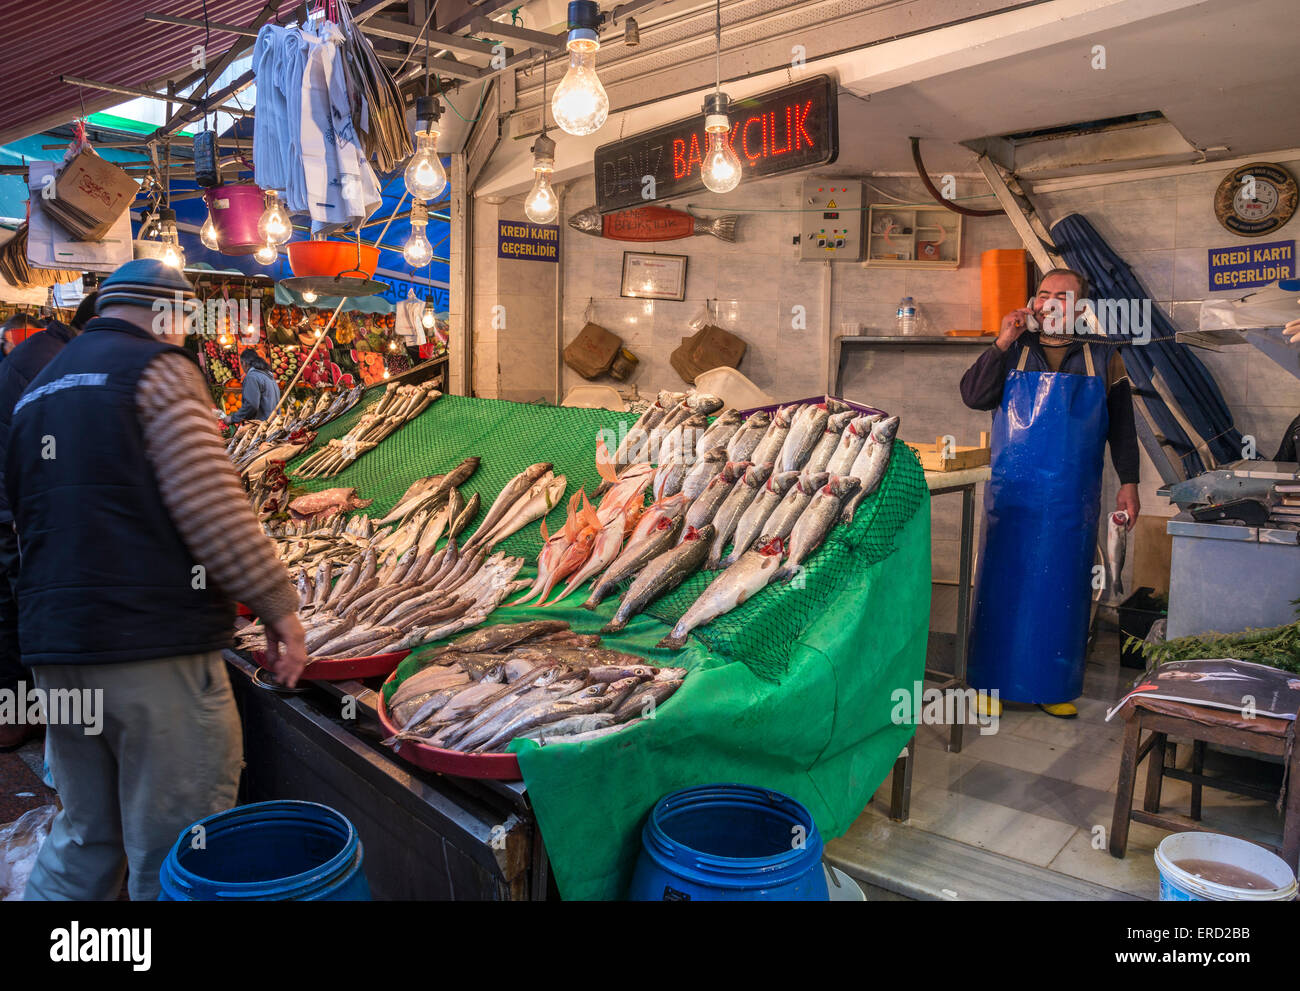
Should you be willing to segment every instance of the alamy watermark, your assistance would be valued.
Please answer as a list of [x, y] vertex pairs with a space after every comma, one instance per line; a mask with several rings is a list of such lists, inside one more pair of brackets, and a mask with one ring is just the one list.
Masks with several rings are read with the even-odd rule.
[[911, 688], [901, 687], [891, 692], [891, 722], [897, 725], [927, 725], [946, 726], [976, 722], [981, 735], [992, 735], [998, 731], [1000, 716], [999, 690], [940, 688], [936, 687], [926, 688], [918, 680]]
[[259, 297], [234, 299], [222, 297], [203, 301], [187, 300], [178, 291], [172, 300], [160, 298], [154, 300], [152, 306], [153, 313], [152, 330], [156, 335], [204, 335], [213, 336], [228, 335], [247, 345], [258, 343], [261, 335], [261, 301]]
[[1044, 301], [1042, 315], [1042, 332], [1050, 336], [1091, 335], [1099, 333], [1109, 336], [1131, 337], [1135, 344], [1146, 344], [1151, 340], [1152, 304], [1150, 299], [1076, 299], [1074, 293], [1067, 292], [1064, 299], [1050, 298]]
[[54, 689], [28, 688], [24, 681], [19, 681], [15, 689], [0, 689], [0, 725], [55, 725], [82, 726], [86, 736], [100, 735], [103, 730], [103, 689]]

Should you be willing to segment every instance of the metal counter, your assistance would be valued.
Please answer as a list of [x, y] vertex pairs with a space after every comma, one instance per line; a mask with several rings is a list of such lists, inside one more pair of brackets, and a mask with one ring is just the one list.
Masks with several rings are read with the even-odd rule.
[[[240, 802], [292, 799], [320, 802], [336, 809], [354, 823], [364, 847], [364, 869], [375, 900], [515, 900], [547, 898], [550, 887], [546, 855], [522, 782], [482, 781], [442, 776], [410, 766], [378, 743], [384, 734], [375, 712], [376, 693], [359, 682], [311, 683], [303, 694], [278, 694], [253, 682], [254, 664], [227, 650], [231, 680], [243, 723], [245, 760]], [[345, 704], [355, 708], [355, 719], [342, 719]]]

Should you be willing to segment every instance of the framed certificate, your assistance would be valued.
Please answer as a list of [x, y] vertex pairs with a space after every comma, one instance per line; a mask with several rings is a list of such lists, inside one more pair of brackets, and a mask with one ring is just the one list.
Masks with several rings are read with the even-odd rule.
[[621, 297], [659, 299], [681, 301], [685, 299], [687, 256], [625, 251], [623, 257], [623, 266], [621, 290]]

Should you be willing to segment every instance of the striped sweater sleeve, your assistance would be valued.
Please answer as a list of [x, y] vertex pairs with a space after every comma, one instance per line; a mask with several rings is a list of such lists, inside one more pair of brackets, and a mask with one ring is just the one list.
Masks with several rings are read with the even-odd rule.
[[137, 385], [136, 404], [149, 460], [157, 477], [162, 500], [186, 547], [216, 585], [229, 596], [247, 605], [257, 616], [273, 621], [296, 611], [298, 599], [287, 572], [258, 523], [221, 440], [200, 371], [190, 360], [175, 354], [161, 354], [148, 364]]

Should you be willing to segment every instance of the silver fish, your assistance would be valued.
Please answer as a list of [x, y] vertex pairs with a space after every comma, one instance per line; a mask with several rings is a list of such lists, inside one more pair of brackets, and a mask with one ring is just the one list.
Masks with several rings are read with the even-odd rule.
[[747, 462], [734, 463], [729, 461], [720, 473], [711, 480], [701, 495], [688, 508], [685, 518], [687, 527], [699, 528], [710, 522], [736, 482], [751, 465]]
[[786, 539], [791, 532], [799, 517], [807, 506], [818, 489], [827, 484], [830, 476], [824, 472], [812, 474], [802, 473], [797, 482], [788, 492], [768, 519], [764, 526], [760, 541], [765, 544], [776, 538]]
[[716, 531], [706, 566], [711, 571], [719, 566], [723, 551], [731, 539], [741, 516], [754, 500], [771, 475], [774, 467], [770, 464], [751, 466], [745, 473], [740, 482], [732, 487], [726, 498], [715, 514], [713, 522]]
[[647, 563], [625, 594], [613, 618], [600, 632], [613, 633], [623, 630], [631, 618], [640, 612], [651, 602], [677, 587], [688, 577], [696, 572], [704, 561], [715, 533], [713, 526], [707, 523], [699, 530], [689, 526], [678, 544]]
[[762, 464], [774, 462], [784, 443], [792, 424], [796, 408], [792, 405], [779, 408], [758, 446], [754, 450], [750, 460]]
[[732, 542], [732, 551], [719, 563], [724, 567], [731, 566], [758, 539], [766, 522], [798, 479], [800, 473], [792, 471], [772, 474], [737, 522]]
[[772, 416], [768, 411], [760, 410], [750, 415], [740, 429], [732, 436], [727, 446], [727, 461], [738, 461], [752, 460], [751, 456], [765, 435], [772, 421]]
[[855, 416], [844, 429], [833, 454], [825, 466], [825, 470], [834, 475], [844, 475], [849, 474], [854, 462], [870, 435], [871, 426], [883, 418], [880, 414]]
[[1121, 510], [1110, 513], [1108, 519], [1108, 530], [1106, 560], [1106, 572], [1108, 597], [1112, 601], [1117, 601], [1123, 596], [1124, 590], [1122, 575], [1126, 553], [1127, 525], [1129, 521], [1129, 513]]
[[824, 431], [829, 415], [824, 408], [815, 406], [806, 406], [802, 415], [793, 424], [775, 460], [777, 471], [801, 470]]
[[782, 543], [778, 538], [756, 550], [748, 551], [733, 565], [720, 573], [687, 610], [674, 626], [670, 634], [658, 643], [659, 648], [680, 649], [690, 632], [741, 605], [769, 583], [780, 565]]
[[855, 411], [849, 410], [842, 413], [830, 415], [820, 438], [801, 468], [814, 472], [827, 470], [827, 465], [838, 446], [844, 430], [857, 415]]
[[884, 475], [892, 455], [893, 445], [900, 419], [897, 415], [873, 424], [870, 439], [856, 458], [849, 474], [859, 479], [862, 484], [860, 489], [846, 501], [843, 516], [845, 523], [851, 523], [857, 508], [865, 497], [875, 491]]
[[739, 411], [734, 409], [729, 409], [716, 418], [700, 438], [696, 451], [708, 451], [720, 446], [724, 447], [737, 430], [742, 426], [744, 421]]
[[719, 446], [705, 452], [695, 460], [694, 464], [689, 468], [681, 486], [681, 490], [691, 502], [700, 495], [708, 484], [723, 468], [728, 460], [726, 448]]
[[639, 541], [629, 543], [618, 557], [595, 582], [588, 598], [583, 604], [585, 608], [592, 609], [613, 592], [620, 582], [638, 573], [646, 564], [674, 546], [684, 525], [682, 515], [661, 517], [655, 528]]
[[860, 486], [859, 480], [851, 476], [837, 476], [831, 478], [825, 486], [818, 490], [793, 527], [788, 543], [787, 559], [774, 580], [785, 580], [797, 573], [812, 554], [821, 544], [838, 521], [841, 506], [844, 500], [852, 496]]

